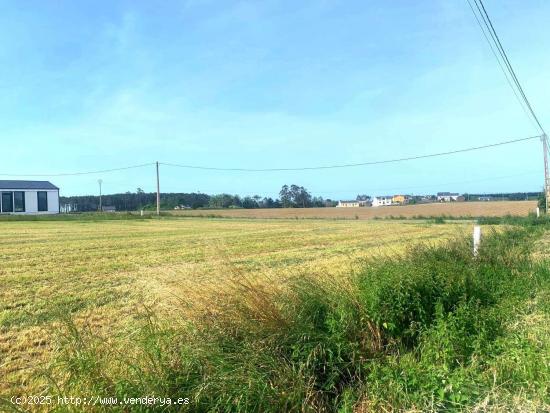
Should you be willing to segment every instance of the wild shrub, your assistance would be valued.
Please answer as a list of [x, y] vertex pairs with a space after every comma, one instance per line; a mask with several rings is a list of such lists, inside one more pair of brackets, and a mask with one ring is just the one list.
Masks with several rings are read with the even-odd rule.
[[385, 333], [388, 337], [398, 340], [409, 347], [415, 345], [419, 332], [432, 324], [436, 317], [436, 310], [439, 305], [444, 313], [453, 311], [462, 303], [474, 302], [485, 307], [495, 301], [491, 289], [484, 278], [477, 276], [479, 265], [472, 256], [469, 246], [465, 241], [458, 241], [442, 247], [418, 246], [408, 251], [404, 256], [371, 262], [360, 275], [358, 280], [368, 314]]

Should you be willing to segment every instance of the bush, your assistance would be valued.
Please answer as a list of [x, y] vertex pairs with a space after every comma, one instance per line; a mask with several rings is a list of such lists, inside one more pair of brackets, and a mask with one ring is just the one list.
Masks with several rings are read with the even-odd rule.
[[359, 279], [364, 302], [367, 307], [369, 315], [388, 336], [410, 347], [415, 345], [418, 334], [425, 328], [431, 326], [436, 317], [436, 311], [438, 307], [445, 313], [453, 311], [461, 304], [471, 302], [488, 305], [495, 301], [491, 289], [487, 284], [487, 280], [476, 276], [480, 266], [473, 258], [467, 242], [456, 242], [443, 247], [419, 246], [412, 249], [403, 257], [389, 258], [379, 263], [373, 263], [365, 268]]

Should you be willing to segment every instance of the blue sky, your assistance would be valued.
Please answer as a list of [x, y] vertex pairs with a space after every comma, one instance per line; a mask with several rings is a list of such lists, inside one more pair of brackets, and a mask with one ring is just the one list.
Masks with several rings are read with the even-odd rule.
[[[58, 173], [111, 168], [156, 161], [224, 167], [261, 168], [307, 166], [372, 161], [474, 146], [538, 134], [513, 96], [465, 0], [385, 1], [228, 1], [191, 0], [178, 2], [98, 1], [0, 1], [0, 133], [3, 151], [0, 173], [17, 174]], [[161, 191], [276, 195], [282, 184], [297, 183], [326, 198], [349, 198], [358, 194], [507, 191], [540, 190], [543, 182], [541, 143], [533, 141], [453, 156], [393, 164], [324, 171], [252, 173], [200, 171], [161, 166]], [[539, 0], [518, 1], [484, 1], [529, 98], [544, 126], [550, 110], [550, 38], [546, 28], [550, 12], [550, 2]], [[153, 166], [129, 171], [72, 177], [45, 177], [61, 187], [62, 195], [97, 193], [97, 178], [104, 180], [104, 193], [155, 189]]]

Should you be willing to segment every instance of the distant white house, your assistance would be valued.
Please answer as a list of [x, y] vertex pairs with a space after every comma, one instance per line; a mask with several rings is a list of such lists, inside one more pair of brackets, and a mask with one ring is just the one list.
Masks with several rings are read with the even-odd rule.
[[340, 200], [336, 206], [337, 207], [359, 207], [359, 201], [355, 200], [346, 201], [344, 200]]
[[60, 211], [59, 198], [59, 188], [47, 181], [0, 180], [0, 213], [5, 214], [58, 214]]
[[371, 202], [369, 197], [368, 199], [354, 200], [350, 200], [348, 201], [344, 200], [340, 200], [336, 206], [337, 207], [366, 207], [371, 206]]
[[372, 205], [374, 207], [384, 206], [388, 206], [393, 204], [393, 196], [389, 195], [391, 196], [377, 196], [373, 198]]
[[461, 198], [462, 198], [458, 193], [442, 192], [438, 192], [437, 195], [437, 201], [440, 202], [445, 202], [458, 201], [460, 197]]

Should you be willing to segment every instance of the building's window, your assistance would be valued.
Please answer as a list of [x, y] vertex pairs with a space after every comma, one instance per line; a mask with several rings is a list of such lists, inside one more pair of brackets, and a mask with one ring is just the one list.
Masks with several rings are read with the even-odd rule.
[[13, 212], [13, 193], [11, 192], [2, 192], [2, 212]]
[[14, 195], [14, 211], [17, 212], [25, 212], [25, 193], [22, 191], [17, 191], [13, 193]]
[[38, 210], [39, 212], [48, 211], [47, 192], [45, 191], [39, 191], [37, 192], [38, 204]]

